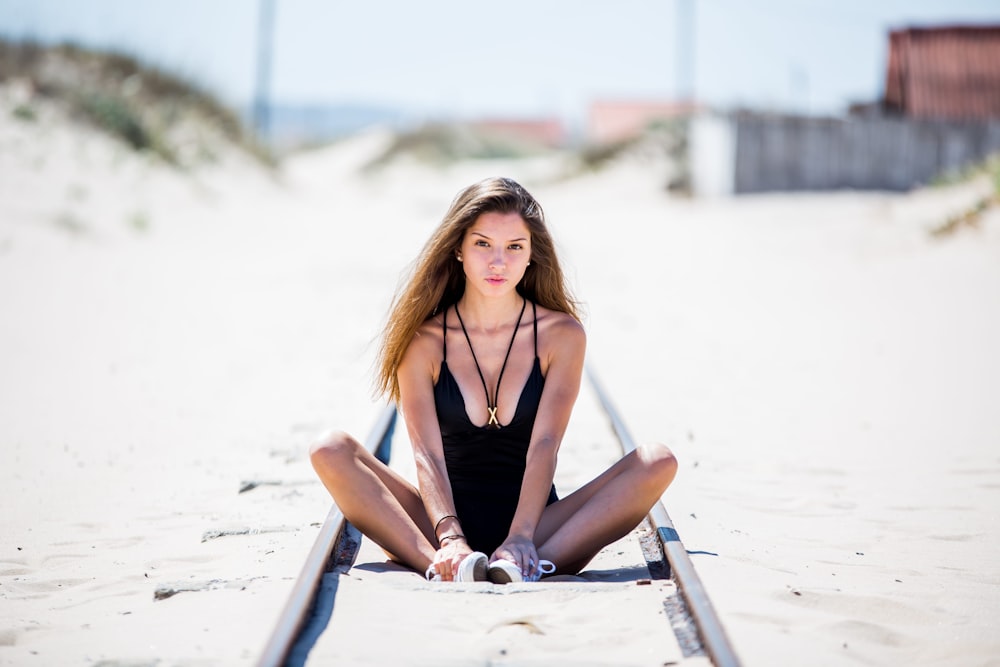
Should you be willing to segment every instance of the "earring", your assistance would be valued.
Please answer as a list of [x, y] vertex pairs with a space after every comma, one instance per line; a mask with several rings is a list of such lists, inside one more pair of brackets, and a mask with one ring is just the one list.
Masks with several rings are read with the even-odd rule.
[[531, 261], [527, 262], [526, 266], [531, 266], [531, 262], [529, 262]]
[[457, 261], [462, 262], [462, 257], [460, 253], [455, 255], [457, 256], [456, 257]]

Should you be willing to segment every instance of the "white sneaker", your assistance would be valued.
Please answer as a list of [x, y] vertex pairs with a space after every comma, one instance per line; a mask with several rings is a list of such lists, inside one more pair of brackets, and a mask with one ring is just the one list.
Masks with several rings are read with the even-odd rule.
[[497, 584], [528, 582], [538, 581], [542, 575], [552, 574], [556, 569], [555, 565], [550, 561], [542, 559], [535, 573], [526, 577], [522, 575], [521, 571], [516, 564], [504, 559], [499, 559], [489, 564], [488, 574], [489, 580]]
[[483, 552], [473, 552], [466, 557], [461, 563], [455, 577], [456, 581], [462, 582], [488, 581], [488, 570], [489, 564], [488, 557]]
[[[454, 579], [457, 582], [465, 582], [488, 581], [488, 571], [489, 565], [488, 558], [483, 552], [473, 552], [464, 558], [460, 564]], [[436, 572], [433, 563], [426, 569], [425, 576], [428, 581], [441, 581], [440, 575]]]

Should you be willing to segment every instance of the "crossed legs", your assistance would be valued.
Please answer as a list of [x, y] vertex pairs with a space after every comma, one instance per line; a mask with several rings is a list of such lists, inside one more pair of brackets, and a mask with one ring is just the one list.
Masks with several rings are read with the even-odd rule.
[[[676, 474], [677, 463], [671, 451], [663, 445], [643, 446], [624, 457], [592, 481], [544, 510], [535, 535], [535, 543], [540, 556], [557, 564], [559, 573], [577, 573], [605, 546], [625, 535], [637, 525], [659, 499]], [[347, 520], [386, 551], [391, 559], [423, 572], [432, 561], [436, 551], [433, 527], [416, 488], [377, 459], [349, 434], [338, 432], [311, 448], [310, 457], [316, 471]]]

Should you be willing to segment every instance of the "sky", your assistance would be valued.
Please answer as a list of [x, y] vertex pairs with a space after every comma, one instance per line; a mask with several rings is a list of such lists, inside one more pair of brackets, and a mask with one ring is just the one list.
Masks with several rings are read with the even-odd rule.
[[[923, 25], [1000, 23], [1000, 0], [511, 0], [485, 3], [472, 0], [354, 0], [274, 0], [271, 73], [267, 90], [270, 101], [288, 104], [357, 104], [400, 108], [429, 118], [501, 116], [583, 118], [588, 104], [597, 99], [675, 99], [690, 90], [697, 101], [719, 108], [751, 108], [815, 114], [839, 114], [851, 103], [876, 100], [882, 92], [889, 29]], [[251, 107], [256, 91], [260, 8], [269, 0], [0, 0], [0, 36], [53, 42], [64, 41], [122, 51], [192, 80], [243, 112]]]

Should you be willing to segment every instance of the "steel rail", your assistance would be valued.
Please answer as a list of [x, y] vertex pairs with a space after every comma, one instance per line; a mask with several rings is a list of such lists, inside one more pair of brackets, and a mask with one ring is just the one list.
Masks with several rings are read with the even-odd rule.
[[[274, 629], [257, 663], [258, 667], [278, 667], [285, 664], [310, 611], [314, 599], [330, 560], [333, 549], [340, 537], [346, 521], [338, 507], [334, 503], [319, 532]], [[396, 406], [390, 403], [379, 415], [363, 445], [377, 456], [388, 446], [396, 416]]]
[[[741, 663], [736, 655], [686, 550], [662, 502], [658, 501], [649, 513], [648, 517], [654, 528], [670, 568], [671, 575], [684, 598], [702, 641], [703, 645], [715, 667], [740, 667]], [[610, 420], [612, 428], [625, 455], [637, 448], [625, 424], [593, 370], [589, 366], [586, 373], [602, 407]]]

